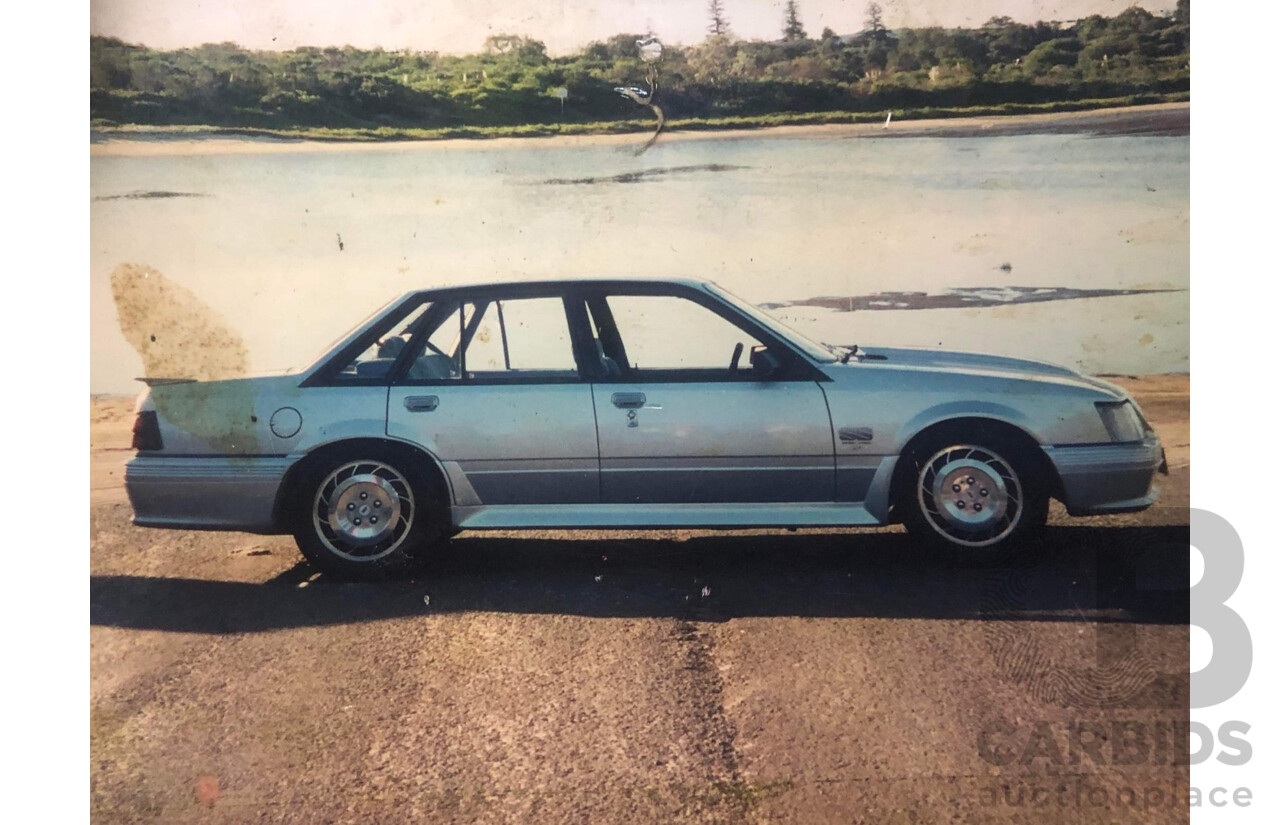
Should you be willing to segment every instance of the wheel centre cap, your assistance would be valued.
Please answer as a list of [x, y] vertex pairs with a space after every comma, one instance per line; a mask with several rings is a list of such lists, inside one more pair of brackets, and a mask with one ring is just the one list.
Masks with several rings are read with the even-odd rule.
[[954, 525], [969, 529], [983, 528], [1003, 518], [1008, 508], [1008, 496], [1003, 479], [986, 464], [972, 459], [962, 459], [951, 462], [939, 470], [931, 492], [940, 515]]
[[354, 476], [343, 481], [331, 496], [327, 519], [329, 526], [351, 544], [361, 546], [377, 543], [392, 531], [400, 516], [400, 497], [389, 481], [376, 475], [368, 474]]

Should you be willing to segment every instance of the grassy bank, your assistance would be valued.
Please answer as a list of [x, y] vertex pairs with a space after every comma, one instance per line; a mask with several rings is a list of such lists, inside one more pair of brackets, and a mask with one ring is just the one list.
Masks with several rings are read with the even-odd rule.
[[[348, 142], [411, 141], [621, 134], [652, 131], [654, 120], [632, 119], [583, 123], [550, 123], [509, 126], [466, 126], [430, 129], [391, 127], [367, 128], [323, 128], [317, 127], [259, 128], [186, 125], [178, 126], [112, 125], [91, 123], [91, 129], [104, 138], [142, 138], [258, 137], [297, 140]], [[1151, 104], [1190, 101], [1189, 92], [1145, 94], [1120, 97], [1023, 104], [1013, 103], [971, 107], [925, 107], [892, 111], [894, 122], [975, 117], [990, 117], [1099, 110]], [[739, 130], [782, 126], [874, 123], [883, 122], [888, 112], [827, 111], [713, 118], [674, 119], [667, 122], [667, 129], [682, 131]]]

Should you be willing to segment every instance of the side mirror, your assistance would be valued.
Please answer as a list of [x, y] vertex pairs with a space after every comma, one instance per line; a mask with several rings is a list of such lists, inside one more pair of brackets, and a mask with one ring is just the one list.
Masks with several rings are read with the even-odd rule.
[[780, 359], [763, 345], [757, 345], [752, 347], [750, 355], [750, 362], [753, 374], [757, 380], [764, 381], [773, 379], [781, 372], [782, 366]]

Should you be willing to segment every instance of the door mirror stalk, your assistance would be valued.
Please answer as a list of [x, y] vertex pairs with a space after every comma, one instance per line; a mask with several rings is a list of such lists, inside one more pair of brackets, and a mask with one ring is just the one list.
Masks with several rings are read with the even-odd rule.
[[779, 358], [764, 345], [757, 345], [752, 347], [750, 355], [750, 362], [753, 374], [759, 381], [767, 381], [776, 378], [782, 370], [782, 364]]

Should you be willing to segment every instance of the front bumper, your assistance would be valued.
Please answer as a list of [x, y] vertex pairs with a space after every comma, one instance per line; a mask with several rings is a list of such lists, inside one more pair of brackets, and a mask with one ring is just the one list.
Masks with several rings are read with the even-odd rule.
[[127, 492], [135, 514], [133, 521], [138, 526], [183, 529], [232, 530], [262, 533], [281, 532], [273, 518], [277, 494], [284, 476], [294, 459], [282, 457], [171, 457], [142, 455], [127, 463], [125, 478]]
[[1062, 484], [1062, 499], [1070, 515], [1089, 515], [1130, 512], [1145, 509], [1155, 502], [1159, 491], [1154, 482], [1156, 472], [1165, 468], [1164, 452], [1157, 437], [1151, 436], [1141, 442], [1076, 446], [1072, 445], [1047, 447], [1045, 451], [1056, 468]]

